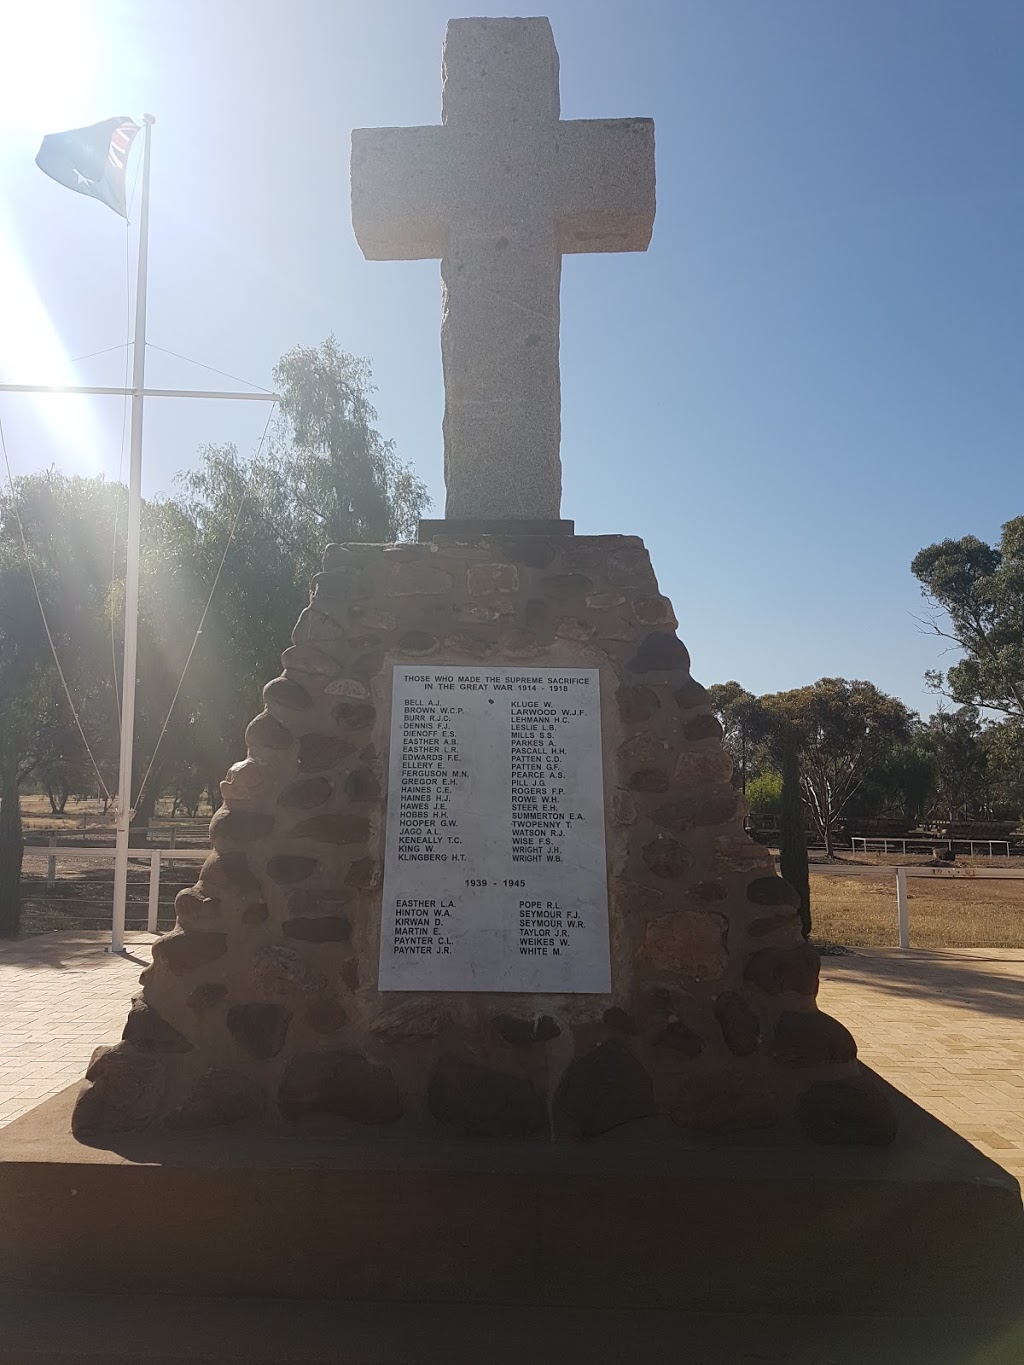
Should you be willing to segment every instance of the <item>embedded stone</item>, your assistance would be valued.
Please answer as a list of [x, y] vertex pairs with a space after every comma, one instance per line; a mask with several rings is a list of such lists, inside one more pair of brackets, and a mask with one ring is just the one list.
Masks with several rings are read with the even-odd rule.
[[559, 1036], [562, 1031], [555, 1019], [549, 1015], [543, 1015], [524, 1018], [501, 1014], [492, 1017], [491, 1023], [498, 1034], [504, 1041], [515, 1046], [527, 1046], [537, 1042], [547, 1042]]
[[856, 1043], [848, 1030], [837, 1020], [822, 1011], [816, 1009], [808, 1011], [783, 1011], [777, 1020], [772, 1046], [772, 1054], [781, 1064], [797, 1067], [850, 1062], [856, 1059], [857, 1052]]
[[449, 1009], [435, 999], [419, 1000], [414, 998], [407, 1000], [400, 997], [372, 1021], [370, 1028], [374, 1036], [386, 1043], [422, 1042], [435, 1039], [452, 1024], [452, 1017]]
[[710, 911], [676, 910], [648, 922], [645, 928], [642, 952], [647, 962], [660, 971], [676, 977], [698, 980], [718, 979], [726, 968], [726, 920], [720, 915]]
[[207, 982], [198, 986], [190, 993], [185, 1002], [187, 1007], [198, 1014], [202, 1014], [218, 1006], [226, 999], [228, 992], [226, 984], [219, 982]]
[[775, 906], [784, 905], [799, 909], [800, 901], [799, 893], [786, 881], [781, 877], [772, 875], [758, 878], [750, 882], [746, 891], [747, 899], [756, 904], [764, 906]]
[[321, 1035], [329, 1035], [340, 1031], [348, 1021], [348, 1015], [341, 1003], [335, 999], [325, 997], [312, 1002], [307, 1009], [307, 1018], [313, 1031]]
[[317, 995], [326, 988], [327, 982], [323, 973], [310, 966], [296, 950], [283, 945], [272, 944], [259, 949], [254, 955], [252, 969], [253, 982], [261, 993], [272, 996], [307, 995]]
[[269, 917], [269, 910], [266, 904], [262, 902], [259, 902], [246, 907], [242, 914], [242, 922], [247, 925], [258, 925], [266, 922]]
[[618, 1006], [612, 1006], [605, 1011], [602, 1017], [604, 1024], [615, 1031], [630, 1036], [635, 1036], [638, 1032], [637, 1025], [626, 1010]]
[[369, 696], [369, 689], [364, 683], [351, 678], [333, 679], [324, 687], [324, 695], [340, 696], [356, 700], [366, 700]]
[[586, 599], [587, 609], [604, 610], [614, 609], [625, 604], [626, 599], [623, 594], [616, 592], [599, 592], [588, 595]]
[[683, 785], [702, 785], [729, 781], [733, 771], [733, 760], [723, 748], [711, 750], [681, 750], [677, 758], [675, 768], [675, 779]]
[[780, 1115], [778, 1101], [773, 1094], [728, 1076], [707, 1075], [690, 1077], [682, 1083], [671, 1111], [673, 1119], [683, 1128], [712, 1136], [728, 1137], [746, 1132], [764, 1131], [777, 1125]]
[[547, 1108], [542, 1096], [530, 1081], [450, 1055], [442, 1055], [435, 1065], [428, 1084], [428, 1107], [434, 1118], [471, 1136], [521, 1139], [546, 1130], [548, 1125]]
[[247, 759], [232, 765], [225, 778], [219, 785], [222, 798], [226, 803], [236, 806], [240, 803], [261, 803], [268, 797], [274, 784], [274, 773], [268, 766], [248, 757]]
[[[306, 675], [330, 677], [338, 672], [338, 660], [336, 656], [313, 644], [302, 643], [286, 648], [281, 657], [281, 662], [290, 682], [295, 682], [291, 675], [297, 672]], [[271, 705], [276, 698], [266, 696], [265, 688], [265, 698]], [[308, 709], [308, 707], [296, 707], [293, 709]]]
[[449, 591], [453, 585], [452, 575], [442, 570], [420, 563], [412, 562], [397, 565], [392, 569], [389, 579], [389, 591], [395, 595], [435, 595]]
[[679, 1020], [673, 1020], [653, 1039], [657, 1046], [664, 1047], [690, 1058], [696, 1058], [703, 1051], [704, 1045], [702, 1038], [693, 1030]]
[[690, 663], [689, 655], [685, 646], [674, 633], [658, 632], [649, 633], [640, 643], [634, 656], [626, 665], [630, 672], [640, 673], [688, 670]]
[[273, 829], [274, 819], [272, 814], [222, 806], [211, 819], [209, 830], [210, 840], [218, 850], [228, 847], [242, 845], [265, 839]]
[[227, 937], [225, 933], [206, 931], [183, 931], [178, 928], [155, 942], [152, 950], [154, 963], [164, 966], [175, 975], [183, 975], [223, 956], [227, 950]]
[[678, 623], [669, 599], [661, 595], [637, 598], [632, 603], [634, 613], [641, 624], [653, 626], [666, 626], [673, 630], [677, 628]]
[[291, 635], [292, 644], [297, 644], [323, 641], [334, 643], [344, 639], [345, 632], [343, 627], [333, 618], [315, 609], [311, 606], [307, 606], [301, 612]]
[[646, 793], [662, 793], [668, 790], [670, 783], [669, 775], [664, 769], [656, 768], [645, 768], [632, 773], [628, 780], [628, 785], [631, 790]]
[[483, 633], [468, 630], [453, 633], [446, 636], [444, 642], [446, 650], [456, 653], [466, 654], [479, 657], [485, 657], [494, 652], [494, 642], [486, 637]]
[[525, 605], [524, 612], [525, 625], [532, 630], [541, 629], [546, 626], [550, 613], [549, 604], [541, 599], [528, 599]]
[[614, 552], [608, 556], [605, 565], [608, 581], [617, 584], [627, 584], [634, 580], [653, 583], [654, 575], [648, 554], [642, 543], [636, 547], [625, 547]]
[[219, 919], [221, 911], [221, 903], [219, 899], [205, 894], [203, 888], [199, 885], [184, 889], [177, 894], [174, 904], [177, 921], [184, 928], [201, 927], [213, 920]]
[[694, 679], [691, 678], [674, 691], [673, 695], [677, 705], [682, 710], [688, 710], [708, 704], [709, 700], [707, 690]]
[[166, 1125], [173, 1129], [189, 1130], [224, 1126], [260, 1116], [267, 1105], [262, 1087], [254, 1080], [239, 1073], [221, 1068], [211, 1068], [199, 1076], [188, 1094], [179, 1106], [167, 1116]]
[[571, 1063], [557, 1089], [554, 1100], [555, 1106], [575, 1123], [585, 1137], [595, 1136], [636, 1120], [648, 1117], [655, 1112], [654, 1088], [649, 1074], [627, 1047], [617, 1040], [608, 1040]]
[[122, 1036], [124, 1042], [141, 1051], [164, 1053], [184, 1053], [192, 1050], [193, 1045], [186, 1037], [170, 1024], [149, 1004], [141, 997], [136, 997], [132, 1002]]
[[351, 754], [355, 746], [350, 742], [331, 735], [310, 732], [301, 736], [299, 740], [298, 757], [298, 767], [301, 772], [312, 773], [320, 773], [337, 765], [341, 759]]
[[280, 1005], [261, 1002], [232, 1005], [228, 1010], [226, 1018], [228, 1030], [238, 1043], [249, 1055], [258, 1060], [267, 1060], [278, 1055], [284, 1046], [293, 1011]]
[[[288, 710], [301, 711], [310, 709], [313, 704], [312, 698], [303, 686], [294, 680], [284, 677], [279, 677], [266, 684], [263, 690], [264, 704], [280, 706]], [[285, 654], [290, 654], [294, 652], [291, 648]]]
[[356, 802], [376, 801], [380, 796], [380, 787], [376, 775], [369, 769], [352, 770], [347, 774], [342, 785], [345, 796], [350, 800]]
[[315, 808], [324, 804], [330, 799], [333, 789], [331, 782], [325, 777], [319, 776], [299, 779], [291, 783], [282, 790], [278, 798], [278, 804], [286, 808], [307, 810]]
[[621, 791], [615, 791], [612, 798], [612, 822], [618, 826], [629, 826], [635, 823], [637, 819], [637, 809], [635, 801], [628, 793]]
[[97, 1132], [125, 1131], [143, 1128], [154, 1118], [166, 1081], [165, 1059], [160, 1055], [131, 1048], [122, 1043], [94, 1055], [85, 1077], [93, 1083], [79, 1095], [72, 1114], [71, 1128], [75, 1137]]
[[355, 890], [371, 890], [378, 884], [379, 876], [379, 863], [373, 858], [362, 858], [353, 861], [345, 877], [345, 885]]
[[478, 563], [469, 565], [468, 576], [468, 587], [470, 594], [479, 595], [497, 592], [514, 592], [518, 590], [519, 584], [518, 570], [515, 565], [498, 563]]
[[642, 849], [643, 861], [654, 876], [665, 879], [676, 879], [685, 875], [691, 867], [691, 857], [679, 842], [666, 835], [659, 835]]
[[743, 977], [769, 995], [792, 993], [813, 997], [817, 994], [820, 961], [818, 951], [805, 942], [791, 947], [768, 947], [754, 951], [746, 966]]
[[660, 700], [656, 692], [650, 687], [622, 685], [615, 691], [620, 719], [627, 724], [644, 723], [660, 710]]
[[376, 710], [372, 703], [348, 701], [344, 701], [335, 708], [333, 714], [335, 722], [341, 727], [355, 731], [362, 730], [372, 726], [376, 718]]
[[580, 618], [572, 617], [561, 617], [556, 623], [554, 633], [557, 638], [583, 643], [593, 638], [597, 631], [597, 626]]
[[298, 855], [274, 855], [268, 861], [266, 867], [267, 876], [278, 885], [288, 885], [307, 879], [317, 870], [317, 859]]
[[738, 817], [740, 796], [732, 787], [721, 790], [685, 795], [654, 810], [651, 814], [652, 821], [662, 827], [678, 831], [694, 828], [709, 827], [726, 823]]
[[362, 569], [353, 564], [347, 564], [329, 567], [325, 566], [323, 571], [314, 575], [311, 581], [312, 601], [319, 610], [329, 610], [331, 602], [346, 603], [352, 599], [364, 596], [366, 591], [365, 576]]
[[650, 731], [643, 731], [624, 741], [618, 748], [617, 755], [620, 762], [625, 768], [641, 768], [658, 766], [668, 755], [669, 747], [666, 742]]
[[624, 643], [634, 642], [637, 634], [636, 627], [619, 616], [609, 615], [603, 615], [596, 621], [596, 630], [598, 638], [602, 641]]
[[582, 574], [574, 573], [568, 573], [548, 576], [541, 580], [540, 588], [548, 597], [557, 600], [562, 600], [578, 596], [584, 596], [593, 591], [594, 585], [590, 578]]
[[686, 723], [683, 730], [684, 737], [689, 741], [696, 742], [712, 739], [721, 741], [723, 734], [722, 727], [714, 715], [703, 715], [695, 717]]
[[851, 1145], [888, 1146], [896, 1136], [898, 1122], [888, 1095], [878, 1082], [867, 1076], [857, 1078], [816, 1082], [799, 1099], [799, 1117], [803, 1129], [814, 1142], [829, 1145]]
[[206, 859], [201, 868], [199, 880], [209, 889], [223, 893], [229, 892], [244, 896], [259, 895], [260, 883], [251, 868], [244, 853], [240, 851], [223, 851], [217, 850]]
[[761, 1030], [758, 1016], [737, 992], [727, 991], [716, 997], [713, 1008], [715, 1017], [727, 1047], [736, 1056], [747, 1056], [756, 1051], [760, 1040]]
[[[349, 670], [354, 678], [363, 682], [368, 682], [382, 671], [384, 659], [383, 650], [373, 649], [366, 653], [361, 655], [352, 662]], [[360, 642], [352, 642], [354, 647], [358, 644], [373, 644], [372, 639]]]
[[460, 618], [476, 624], [492, 624], [498, 621], [507, 620], [512, 613], [514, 609], [511, 603], [505, 601], [492, 605], [477, 603], [462, 604], [458, 606], [457, 611]]
[[341, 813], [317, 815], [302, 821], [290, 831], [290, 837], [311, 840], [336, 845], [344, 845], [362, 843], [370, 836], [370, 822], [366, 816]]
[[538, 639], [531, 631], [518, 629], [510, 629], [502, 634], [499, 645], [503, 652], [509, 657], [524, 660], [537, 658], [544, 654], [548, 647], [547, 643]]
[[285, 921], [281, 928], [285, 937], [311, 943], [346, 942], [351, 938], [351, 922], [345, 914], [297, 918]]
[[397, 642], [397, 648], [404, 653], [419, 655], [426, 655], [435, 651], [439, 643], [437, 637], [428, 632], [412, 630], [404, 633]]
[[761, 938], [780, 930], [794, 927], [799, 922], [799, 913], [791, 908], [753, 921], [747, 928], [748, 935], [753, 938]]
[[245, 732], [245, 743], [250, 750], [265, 749], [277, 751], [289, 748], [293, 742], [293, 737], [290, 731], [267, 711], [263, 711], [250, 722]]
[[287, 1065], [278, 1094], [278, 1105], [283, 1118], [294, 1119], [313, 1114], [334, 1115], [365, 1125], [395, 1122], [402, 1116], [403, 1106], [395, 1079], [386, 1067], [372, 1062], [358, 1052], [338, 1050], [300, 1054], [292, 1058]]
[[393, 613], [356, 604], [351, 604], [348, 609], [348, 620], [354, 624], [369, 630], [388, 631], [395, 629], [397, 625], [397, 618]]
[[726, 899], [728, 895], [728, 889], [723, 883], [715, 881], [695, 883], [688, 889], [687, 898], [702, 905], [710, 905]]

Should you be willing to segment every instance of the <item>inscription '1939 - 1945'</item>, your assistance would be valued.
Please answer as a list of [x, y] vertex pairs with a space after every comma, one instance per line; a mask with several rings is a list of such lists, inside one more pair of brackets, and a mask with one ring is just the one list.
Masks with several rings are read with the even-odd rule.
[[600, 992], [610, 990], [598, 671], [395, 668], [379, 985], [384, 990]]

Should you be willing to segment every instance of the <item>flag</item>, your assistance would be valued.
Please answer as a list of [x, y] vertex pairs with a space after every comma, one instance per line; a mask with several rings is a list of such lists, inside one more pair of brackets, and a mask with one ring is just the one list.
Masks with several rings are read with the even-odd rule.
[[125, 186], [125, 169], [128, 153], [139, 126], [126, 116], [120, 116], [86, 127], [44, 136], [35, 164], [49, 176], [68, 188], [95, 198], [106, 204], [122, 217], [127, 218]]

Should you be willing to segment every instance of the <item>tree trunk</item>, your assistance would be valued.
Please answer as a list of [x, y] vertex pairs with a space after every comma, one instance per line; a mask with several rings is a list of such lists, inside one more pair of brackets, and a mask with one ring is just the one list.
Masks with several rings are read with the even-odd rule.
[[6, 763], [0, 762], [0, 939], [17, 937], [20, 927], [20, 901], [23, 848], [22, 826], [16, 768], [13, 757]]
[[57, 798], [53, 786], [48, 784], [47, 787], [47, 794], [51, 810], [51, 814], [56, 815], [59, 813]]
[[135, 815], [131, 822], [129, 837], [129, 847], [145, 847], [149, 846], [148, 830], [153, 818], [159, 794], [159, 780], [152, 780], [136, 808]]

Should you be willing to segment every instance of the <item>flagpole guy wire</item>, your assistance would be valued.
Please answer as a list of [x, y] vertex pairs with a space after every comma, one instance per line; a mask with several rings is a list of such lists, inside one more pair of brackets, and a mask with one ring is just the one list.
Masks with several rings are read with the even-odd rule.
[[[130, 823], [133, 811], [131, 796], [137, 663], [144, 399], [148, 397], [223, 399], [280, 402], [279, 395], [268, 392], [206, 391], [145, 388], [145, 372], [151, 137], [153, 115], [142, 116], [145, 129], [140, 210], [132, 387], [0, 384], [0, 392], [41, 393], [67, 393], [131, 397], [129, 494], [126, 561], [124, 634], [119, 771], [116, 805], [116, 832], [111, 953], [124, 953]], [[75, 709], [69, 692], [67, 696], [74, 715]]]

